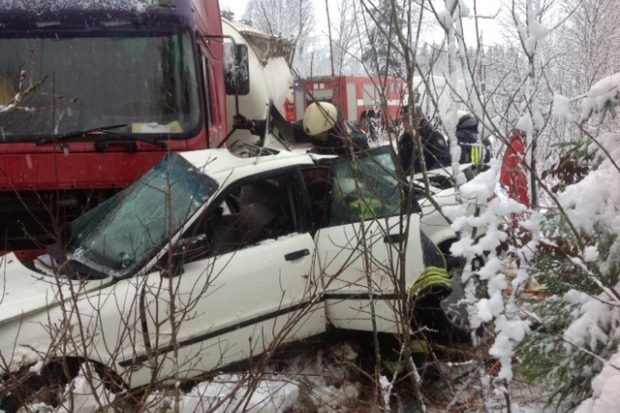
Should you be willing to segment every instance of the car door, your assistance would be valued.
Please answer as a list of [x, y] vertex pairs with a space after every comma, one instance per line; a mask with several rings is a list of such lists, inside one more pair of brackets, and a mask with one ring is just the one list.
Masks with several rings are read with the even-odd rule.
[[328, 198], [324, 203], [327, 210], [315, 236], [317, 252], [316, 270], [324, 285], [327, 319], [335, 327], [362, 330], [371, 330], [374, 324], [379, 331], [397, 332], [400, 328], [400, 316], [403, 312], [401, 298], [406, 298], [410, 287], [423, 270], [423, 261], [420, 249], [419, 214], [402, 214], [402, 192], [389, 146], [374, 149], [353, 160], [340, 158], [330, 161], [330, 190], [326, 192]]
[[157, 363], [161, 372], [176, 371], [187, 376], [257, 355], [286, 341], [321, 333], [325, 328], [325, 315], [317, 298], [319, 291], [311, 273], [315, 248], [304, 214], [304, 208], [297, 193], [302, 187], [300, 176], [293, 171], [283, 172], [247, 179], [240, 183], [228, 185], [213, 201], [204, 215], [184, 234], [180, 244], [184, 246], [176, 254], [183, 256], [182, 274], [156, 277], [146, 290], [145, 299], [151, 352], [150, 360]]

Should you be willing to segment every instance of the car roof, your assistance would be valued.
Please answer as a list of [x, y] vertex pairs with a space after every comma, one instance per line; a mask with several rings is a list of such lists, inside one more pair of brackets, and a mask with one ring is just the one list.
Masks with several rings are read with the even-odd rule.
[[[203, 173], [221, 183], [232, 178], [238, 179], [244, 177], [295, 166], [307, 165], [311, 166], [315, 164], [316, 159], [325, 157], [312, 154], [286, 151], [278, 151], [267, 149], [260, 152], [258, 156], [252, 156], [253, 154], [234, 152], [228, 149], [223, 148], [219, 149], [210, 149], [186, 152], [182, 152], [181, 155]], [[259, 151], [262, 148], [255, 147], [251, 147]]]

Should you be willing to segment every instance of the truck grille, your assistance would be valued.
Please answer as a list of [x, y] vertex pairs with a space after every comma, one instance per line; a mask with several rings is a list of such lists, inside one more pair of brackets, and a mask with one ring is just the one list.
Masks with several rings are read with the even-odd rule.
[[0, 251], [40, 249], [55, 242], [60, 241], [66, 224], [78, 217], [86, 211], [114, 194], [114, 190], [71, 190], [67, 191], [50, 191], [0, 192]]

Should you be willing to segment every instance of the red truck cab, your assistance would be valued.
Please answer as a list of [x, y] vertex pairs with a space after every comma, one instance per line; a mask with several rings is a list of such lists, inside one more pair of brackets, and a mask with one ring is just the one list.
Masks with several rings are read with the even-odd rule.
[[72, 3], [52, 0], [48, 2], [31, 1], [16, 2], [17, 6], [0, 9], [0, 218], [0, 250], [30, 250], [57, 241], [64, 224], [132, 182], [153, 166], [169, 151], [187, 151], [217, 146], [225, 138], [226, 102], [222, 29], [218, 0], [83, 0]]

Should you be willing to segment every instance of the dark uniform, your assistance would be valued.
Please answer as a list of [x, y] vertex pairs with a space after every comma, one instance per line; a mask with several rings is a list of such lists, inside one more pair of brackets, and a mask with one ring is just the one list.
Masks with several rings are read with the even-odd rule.
[[479, 164], [483, 162], [487, 164], [490, 160], [490, 142], [486, 139], [482, 140], [482, 146], [478, 142], [478, 122], [476, 118], [470, 114], [465, 114], [464, 116], [460, 117], [456, 129], [456, 133], [457, 141], [461, 149], [461, 154], [459, 163], [474, 163]]
[[[441, 133], [434, 129], [426, 119], [420, 118], [417, 129], [422, 145], [426, 170], [430, 170], [449, 165], [451, 161], [449, 146], [446, 140]], [[412, 134], [406, 131], [399, 137], [398, 144], [398, 151], [403, 171], [407, 174], [417, 173], [422, 171], [421, 159], [418, 155], [418, 151], [414, 147], [414, 140]]]

